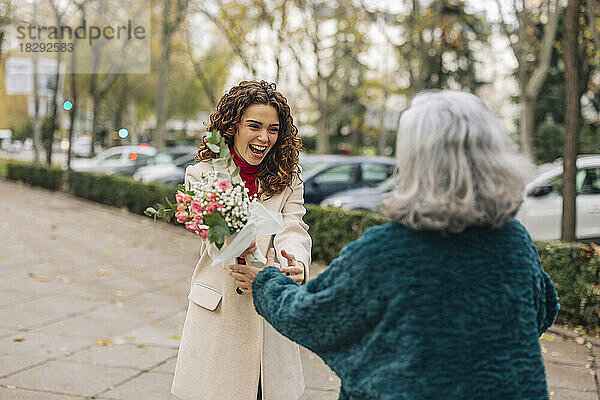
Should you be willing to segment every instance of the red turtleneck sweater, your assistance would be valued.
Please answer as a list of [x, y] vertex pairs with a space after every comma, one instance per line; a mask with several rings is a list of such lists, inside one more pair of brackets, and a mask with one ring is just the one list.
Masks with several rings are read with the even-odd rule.
[[231, 148], [231, 152], [233, 156], [233, 160], [236, 165], [240, 168], [240, 175], [246, 186], [249, 190], [249, 195], [252, 196], [257, 193], [257, 183], [256, 179], [258, 174], [259, 166], [257, 165], [252, 165], [243, 160], [234, 150], [235, 149]]

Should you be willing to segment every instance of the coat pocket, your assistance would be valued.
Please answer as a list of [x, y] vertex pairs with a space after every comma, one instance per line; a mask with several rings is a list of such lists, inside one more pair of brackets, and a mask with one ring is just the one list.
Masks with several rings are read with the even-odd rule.
[[219, 304], [222, 298], [222, 293], [216, 289], [209, 286], [205, 284], [200, 282], [196, 282], [192, 287], [188, 296], [188, 299], [198, 305], [211, 311], [215, 310]]

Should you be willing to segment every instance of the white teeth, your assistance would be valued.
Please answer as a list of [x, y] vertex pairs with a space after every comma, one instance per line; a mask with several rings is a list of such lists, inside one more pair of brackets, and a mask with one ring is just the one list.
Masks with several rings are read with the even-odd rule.
[[250, 144], [251, 147], [259, 151], [263, 151], [268, 147], [266, 146], [262, 146]]

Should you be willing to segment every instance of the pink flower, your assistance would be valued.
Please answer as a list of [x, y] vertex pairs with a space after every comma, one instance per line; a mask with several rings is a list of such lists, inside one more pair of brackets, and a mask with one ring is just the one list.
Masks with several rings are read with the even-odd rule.
[[193, 220], [197, 223], [199, 224], [200, 223], [203, 221], [203, 215], [201, 214], [196, 214], [193, 216]]
[[202, 240], [206, 240], [208, 235], [208, 229], [198, 229], [196, 232], [200, 237]]
[[190, 206], [190, 208], [191, 212], [196, 213], [200, 213], [203, 211], [201, 203], [196, 201], [191, 201]]
[[175, 195], [177, 203], [188, 203], [192, 201], [192, 197], [189, 195], [184, 193], [180, 190], [179, 189], [176, 195]]
[[212, 192], [209, 192], [206, 196], [206, 197], [209, 202], [211, 201], [215, 201], [217, 197], [216, 193]]
[[189, 231], [196, 233], [196, 232], [199, 228], [197, 222], [193, 221], [189, 221], [185, 223], [185, 228]]
[[219, 203], [215, 201], [211, 201], [206, 207], [206, 210], [208, 214], [209, 214], [216, 210], [223, 208], [223, 206]]
[[185, 211], [186, 209], [186, 205], [182, 203], [178, 203], [177, 208], [178, 211]]
[[177, 222], [181, 223], [185, 223], [189, 218], [189, 214], [187, 212], [183, 211], [179, 211], [175, 213], [175, 216], [177, 220]]
[[233, 187], [230, 181], [225, 179], [224, 180], [220, 180], [217, 184], [221, 190], [221, 191], [225, 191]]

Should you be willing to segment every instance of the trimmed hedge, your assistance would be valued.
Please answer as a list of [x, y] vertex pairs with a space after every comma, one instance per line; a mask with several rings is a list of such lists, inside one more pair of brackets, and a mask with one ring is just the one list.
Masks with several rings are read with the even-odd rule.
[[535, 242], [541, 259], [543, 269], [549, 274], [553, 281], [560, 299], [561, 308], [558, 318], [558, 322], [574, 325], [581, 325], [600, 333], [600, 248], [594, 245], [590, 246], [576, 243], [550, 242]]
[[69, 191], [75, 195], [93, 201], [121, 208], [125, 208], [131, 212], [143, 215], [144, 210], [149, 206], [158, 203], [166, 204], [165, 197], [173, 201], [176, 191], [176, 187], [168, 185], [152, 183], [144, 183], [127, 176], [99, 174], [84, 172], [69, 171], [68, 175]]
[[9, 159], [6, 159], [0, 158], [0, 177], [5, 177], [7, 176], [7, 172]]
[[[600, 334], [600, 247], [558, 242], [535, 242], [545, 271], [549, 274], [554, 282], [560, 298], [561, 308], [557, 322], [573, 325], [581, 325], [589, 330]], [[59, 189], [66, 190], [77, 196], [105, 204], [127, 209], [131, 212], [142, 215], [146, 207], [159, 203], [165, 204], [165, 197], [172, 199], [176, 190], [173, 186], [140, 182], [128, 177], [84, 172], [64, 171], [58, 168], [12, 160], [7, 163], [7, 178], [13, 180], [17, 180], [55, 190]], [[345, 211], [335, 208], [323, 208], [307, 203], [305, 221], [310, 227], [309, 232], [313, 240], [312, 259], [322, 262], [328, 263], [337, 256], [344, 245], [356, 239], [367, 229], [372, 226], [384, 223], [388, 220], [375, 214], [356, 211]]]
[[359, 211], [345, 211], [338, 208], [324, 208], [310, 204], [305, 205], [307, 212], [304, 219], [309, 226], [309, 232], [313, 241], [312, 258], [327, 264], [339, 255], [340, 251], [344, 245], [357, 239], [367, 229], [372, 226], [382, 224], [389, 220], [373, 213], [367, 213]]
[[64, 181], [64, 170], [56, 166], [49, 166], [42, 164], [34, 164], [30, 162], [22, 161], [10, 160], [7, 165], [7, 178], [11, 180], [20, 181], [27, 183], [34, 186], [38, 186], [53, 190], [62, 190]]

